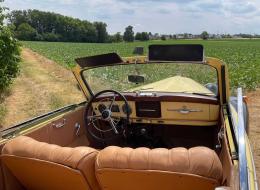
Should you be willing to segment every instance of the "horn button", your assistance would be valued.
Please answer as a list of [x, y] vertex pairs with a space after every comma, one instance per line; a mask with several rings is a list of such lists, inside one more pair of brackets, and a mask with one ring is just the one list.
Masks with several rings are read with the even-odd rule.
[[111, 111], [107, 109], [103, 111], [101, 115], [102, 119], [105, 120], [109, 120], [111, 117]]

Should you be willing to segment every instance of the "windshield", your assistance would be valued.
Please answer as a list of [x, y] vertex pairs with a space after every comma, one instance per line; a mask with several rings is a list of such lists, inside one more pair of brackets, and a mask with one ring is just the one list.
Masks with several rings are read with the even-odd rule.
[[168, 92], [183, 93], [198, 94], [210, 96], [215, 96], [218, 94], [217, 89], [217, 73], [215, 69], [207, 65], [199, 64], [184, 63], [180, 64], [174, 63], [149, 63], [145, 64], [118, 65], [94, 68], [88, 69], [83, 72], [83, 76], [94, 94], [102, 90], [111, 89], [116, 90], [120, 92], [136, 92], [140, 91], [151, 92]]

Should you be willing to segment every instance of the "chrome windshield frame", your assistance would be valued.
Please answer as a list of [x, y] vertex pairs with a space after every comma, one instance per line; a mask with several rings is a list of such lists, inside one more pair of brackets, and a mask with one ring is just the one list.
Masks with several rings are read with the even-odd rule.
[[240, 185], [240, 189], [243, 190], [249, 190], [248, 169], [247, 163], [246, 148], [246, 135], [244, 119], [243, 110], [243, 101], [242, 88], [238, 88], [237, 91], [237, 103], [238, 121], [237, 125], [238, 137], [237, 135], [238, 141], [238, 148], [239, 166], [239, 171]]

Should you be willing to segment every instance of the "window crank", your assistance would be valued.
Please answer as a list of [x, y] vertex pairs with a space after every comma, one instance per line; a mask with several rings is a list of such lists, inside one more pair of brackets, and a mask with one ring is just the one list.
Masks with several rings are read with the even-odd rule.
[[76, 123], [75, 126], [76, 132], [76, 136], [79, 136], [80, 130], [81, 127], [79, 123]]

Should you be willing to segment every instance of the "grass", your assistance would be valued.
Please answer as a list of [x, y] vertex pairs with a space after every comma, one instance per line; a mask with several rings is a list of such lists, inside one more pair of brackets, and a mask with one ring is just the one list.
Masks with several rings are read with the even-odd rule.
[[105, 44], [85, 43], [73, 43], [51, 42], [23, 42], [24, 46], [28, 47], [37, 52], [67, 67], [71, 67], [75, 64], [74, 59], [80, 57], [112, 52], [117, 52], [121, 56], [131, 56], [134, 48], [137, 46], [141, 46], [145, 47], [145, 51], [147, 54], [147, 49], [150, 44], [204, 44], [206, 56], [219, 58], [227, 63], [231, 80], [231, 85], [234, 89], [239, 86], [245, 89], [254, 89], [260, 86], [260, 40], [251, 40], [210, 40], [206, 41], [200, 40], [179, 40], [157, 41], [126, 43]]
[[65, 104], [61, 97], [52, 93], [51, 95], [50, 93], [49, 104], [51, 108], [51, 110], [55, 110], [59, 108], [60, 108], [65, 105]]
[[0, 125], [8, 127], [42, 114], [47, 113], [55, 109], [74, 103], [83, 101], [82, 93], [76, 89], [76, 82], [71, 72], [63, 67], [48, 60], [41, 56], [36, 55], [26, 48], [22, 52], [22, 58], [20, 75], [15, 79], [10, 91], [3, 94], [0, 93]]
[[[4, 119], [6, 114], [7, 114], [7, 111], [5, 107], [6, 106], [0, 105], [0, 124], [2, 123]], [[0, 126], [1, 129], [1, 125]]]
[[1, 124], [3, 121], [6, 115], [8, 110], [6, 108], [5, 103], [4, 101], [6, 97], [10, 95], [10, 89], [6, 89], [4, 92], [0, 92], [0, 127], [1, 129]]

